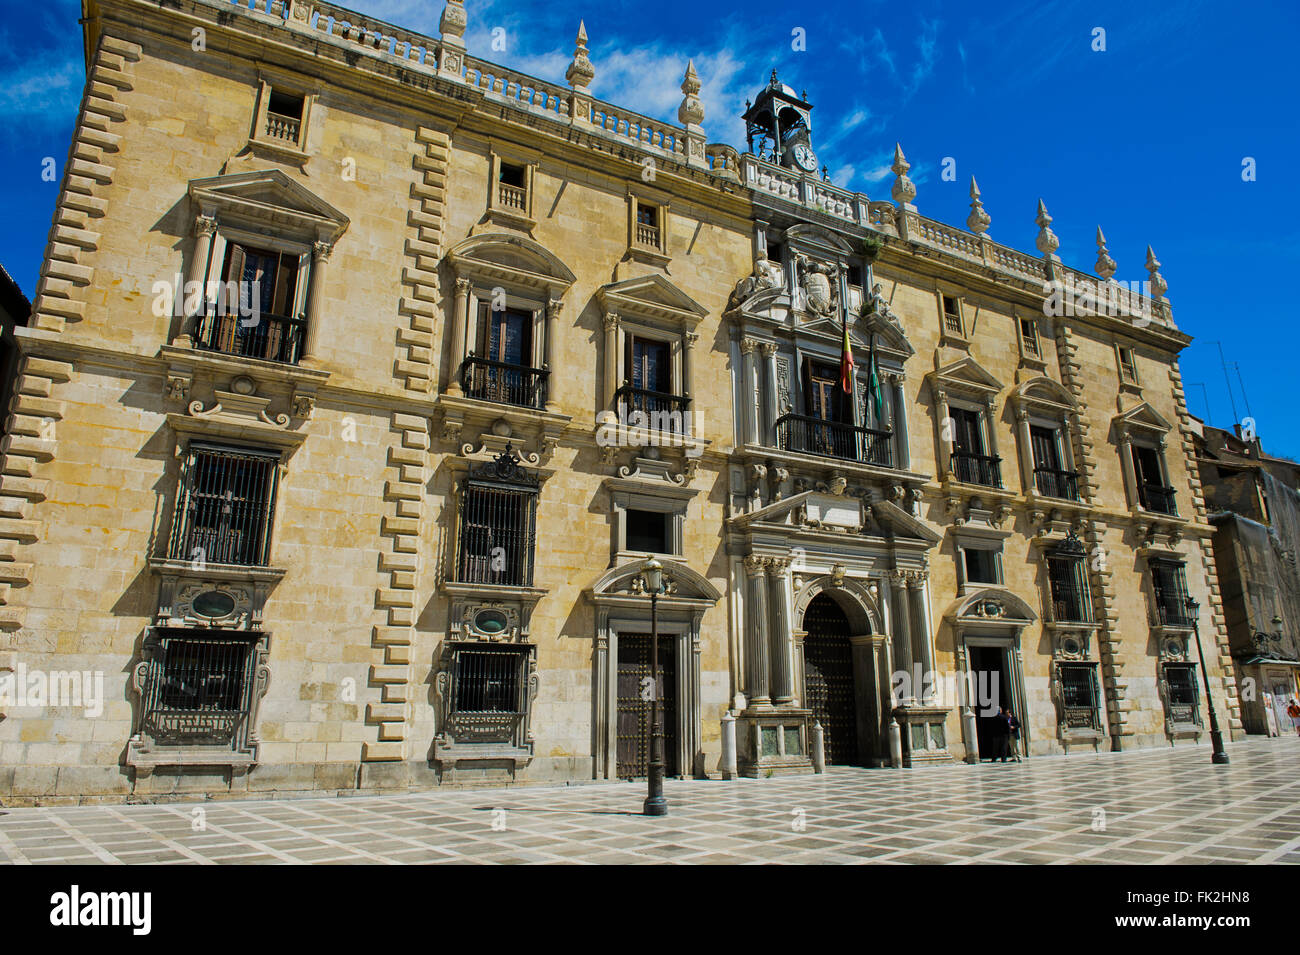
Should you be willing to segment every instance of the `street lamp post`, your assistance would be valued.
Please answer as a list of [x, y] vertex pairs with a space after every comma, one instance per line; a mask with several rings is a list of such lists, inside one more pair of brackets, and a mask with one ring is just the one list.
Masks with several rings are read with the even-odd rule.
[[651, 662], [653, 685], [651, 696], [651, 751], [648, 772], [648, 793], [643, 806], [643, 813], [648, 816], [663, 816], [667, 814], [668, 806], [663, 790], [665, 768], [661, 714], [658, 700], [660, 675], [658, 653], [657, 602], [664, 585], [663, 565], [652, 556], [643, 568], [642, 579], [651, 599]]
[[1212, 764], [1227, 764], [1231, 761], [1225, 750], [1211, 694], [1208, 673], [1199, 633], [1199, 603], [1189, 595], [1184, 602], [1192, 620], [1196, 644], [1201, 666], [1207, 701], [1212, 745]]

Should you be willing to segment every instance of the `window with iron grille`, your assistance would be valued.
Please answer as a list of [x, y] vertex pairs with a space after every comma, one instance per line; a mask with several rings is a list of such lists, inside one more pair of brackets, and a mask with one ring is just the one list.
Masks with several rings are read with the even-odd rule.
[[446, 714], [445, 731], [459, 742], [478, 743], [520, 743], [527, 715], [529, 696], [528, 673], [533, 647], [527, 644], [458, 643], [452, 646], [449, 667], [451, 682]]
[[475, 469], [463, 484], [460, 505], [460, 523], [457, 577], [459, 582], [525, 587], [532, 587], [538, 481], [519, 466], [520, 459], [508, 448], [491, 463]]
[[1085, 663], [1059, 663], [1058, 667], [1062, 697], [1063, 721], [1068, 728], [1100, 730], [1098, 707], [1098, 690], [1095, 664]]
[[1194, 665], [1189, 663], [1165, 663], [1164, 669], [1168, 695], [1169, 714], [1172, 722], [1179, 724], [1199, 723], [1199, 686]]
[[149, 662], [142, 695], [143, 729], [155, 742], [166, 744], [204, 744], [239, 747], [246, 741], [256, 654], [253, 649], [262, 634], [246, 632], [223, 634], [204, 631], [162, 630]]
[[269, 563], [271, 536], [280, 457], [278, 453], [246, 449], [234, 449], [195, 443], [190, 445], [183, 469], [175, 512], [169, 558], [203, 564], [221, 564], [247, 566], [265, 566]]
[[1048, 574], [1052, 605], [1052, 617], [1053, 621], [1087, 623], [1092, 622], [1092, 617], [1083, 558], [1072, 556], [1049, 556], [1047, 560]]
[[1179, 561], [1152, 559], [1150, 565], [1153, 593], [1155, 604], [1155, 623], [1168, 626], [1192, 626], [1192, 615], [1186, 606], [1188, 592], [1184, 564]]

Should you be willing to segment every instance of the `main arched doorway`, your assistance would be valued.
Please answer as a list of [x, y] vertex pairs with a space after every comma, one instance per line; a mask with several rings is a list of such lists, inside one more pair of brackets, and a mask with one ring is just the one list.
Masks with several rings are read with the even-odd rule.
[[858, 702], [855, 684], [850, 622], [845, 613], [832, 597], [821, 592], [808, 605], [803, 619], [806, 705], [823, 728], [824, 750], [827, 764], [860, 764], [858, 732]]

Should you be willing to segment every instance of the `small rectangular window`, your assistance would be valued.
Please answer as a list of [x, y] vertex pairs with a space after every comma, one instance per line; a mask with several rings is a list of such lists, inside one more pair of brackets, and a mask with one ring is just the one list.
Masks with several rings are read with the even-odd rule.
[[767, 246], [767, 259], [772, 262], [780, 264], [783, 260], [784, 256], [784, 248], [782, 243], [775, 241], [768, 241]]
[[1019, 322], [1022, 347], [1025, 355], [1034, 358], [1040, 357], [1040, 349], [1036, 325], [1034, 321], [1030, 319], [1020, 318]]
[[190, 450], [177, 499], [171, 543], [170, 559], [243, 566], [264, 566], [268, 565], [279, 456], [269, 452], [227, 450], [195, 444]]
[[657, 206], [637, 201], [636, 208], [635, 242], [641, 246], [656, 249], [660, 248], [661, 234], [660, 210]]
[[862, 270], [860, 266], [856, 265], [850, 265], [847, 269], [847, 281], [850, 286], [861, 288], [863, 284], [862, 281]]
[[524, 711], [523, 680], [524, 665], [527, 661], [527, 647], [496, 646], [477, 648], [456, 648], [453, 671], [455, 687], [453, 712], [458, 715], [477, 714], [520, 714]]
[[662, 512], [628, 509], [625, 513], [625, 524], [626, 550], [655, 554], [667, 554], [672, 552], [669, 528], [670, 515]]
[[301, 124], [304, 108], [304, 97], [277, 90], [271, 90], [267, 99], [266, 133], [268, 137], [295, 145], [299, 143]]
[[1120, 376], [1122, 381], [1136, 384], [1138, 381], [1137, 371], [1133, 353], [1131, 348], [1121, 346], [1118, 350], [1120, 367]]
[[998, 568], [997, 552], [992, 550], [969, 548], [963, 550], [966, 582], [974, 584], [997, 584], [1001, 583]]
[[1096, 672], [1095, 665], [1086, 663], [1060, 663], [1059, 668], [1064, 723], [1067, 729], [1100, 729]]
[[501, 163], [499, 170], [499, 182], [521, 189], [525, 187], [525, 169], [523, 166], [506, 163]]
[[950, 333], [958, 336], [962, 335], [964, 330], [960, 312], [960, 306], [957, 298], [947, 295], [942, 295], [942, 302], [945, 330]]

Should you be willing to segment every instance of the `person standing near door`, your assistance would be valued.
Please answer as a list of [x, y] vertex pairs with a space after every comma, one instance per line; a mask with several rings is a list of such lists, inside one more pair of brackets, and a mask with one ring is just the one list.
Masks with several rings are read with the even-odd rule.
[[1015, 762], [1021, 762], [1020, 743], [1020, 723], [1018, 719], [1009, 708], [1004, 708], [1007, 719], [1009, 732], [1008, 737], [1009, 747], [1013, 758]]
[[999, 713], [993, 718], [992, 729], [994, 747], [992, 761], [1000, 760], [1005, 763], [1009, 754], [1012, 728], [1010, 714], [1007, 706], [1001, 706]]
[[1293, 697], [1287, 709], [1287, 715], [1291, 718], [1293, 726], [1296, 730], [1298, 735], [1300, 735], [1300, 703]]

